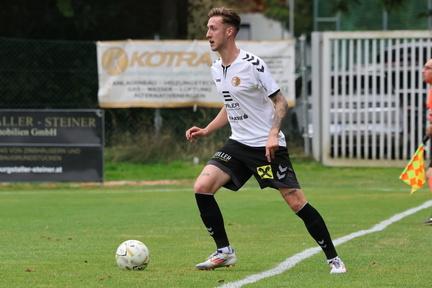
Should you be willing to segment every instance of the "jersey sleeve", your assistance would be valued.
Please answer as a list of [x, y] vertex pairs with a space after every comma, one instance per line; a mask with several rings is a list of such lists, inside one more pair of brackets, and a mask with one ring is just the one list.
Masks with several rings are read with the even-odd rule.
[[262, 65], [259, 65], [255, 66], [255, 76], [257, 77], [258, 81], [258, 88], [263, 90], [265, 91], [267, 96], [271, 96], [272, 95], [280, 89], [278, 85], [272, 76], [270, 70], [266, 64], [262, 59], [259, 59], [261, 63], [260, 64]]

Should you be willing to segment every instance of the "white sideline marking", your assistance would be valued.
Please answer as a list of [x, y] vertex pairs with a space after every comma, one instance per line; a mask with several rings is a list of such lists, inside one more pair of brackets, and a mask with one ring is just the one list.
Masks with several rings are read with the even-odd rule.
[[[274, 268], [260, 273], [251, 275], [241, 280], [225, 284], [221, 286], [217, 288], [237, 288], [247, 284], [255, 283], [262, 279], [280, 274], [290, 269], [302, 261], [322, 251], [320, 247], [313, 247], [305, 250], [287, 259]], [[404, 212], [395, 215], [377, 224], [370, 229], [366, 230], [361, 230], [339, 238], [333, 241], [334, 245], [336, 246], [349, 241], [355, 238], [376, 232], [381, 231], [390, 225], [404, 218], [405, 217], [432, 206], [432, 200], [430, 200], [425, 202], [420, 206], [409, 209]]]

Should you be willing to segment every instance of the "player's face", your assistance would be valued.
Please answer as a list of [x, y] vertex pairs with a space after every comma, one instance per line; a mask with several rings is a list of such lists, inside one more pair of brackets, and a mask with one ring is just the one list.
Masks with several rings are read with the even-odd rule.
[[431, 60], [427, 61], [422, 70], [423, 80], [423, 81], [427, 83], [432, 84], [432, 58]]
[[226, 38], [225, 37], [226, 31], [226, 27], [227, 26], [222, 23], [222, 17], [220, 16], [212, 16], [208, 21], [207, 27], [208, 27], [207, 33], [206, 36], [208, 38], [212, 51], [220, 51], [225, 45]]

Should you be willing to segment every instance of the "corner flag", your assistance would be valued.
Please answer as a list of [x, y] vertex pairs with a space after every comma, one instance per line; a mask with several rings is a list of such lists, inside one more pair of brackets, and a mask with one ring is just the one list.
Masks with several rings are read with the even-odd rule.
[[428, 139], [428, 136], [425, 136], [422, 142], [416, 151], [403, 171], [399, 178], [406, 183], [412, 187], [410, 195], [417, 190], [421, 188], [426, 181], [424, 165], [424, 146]]

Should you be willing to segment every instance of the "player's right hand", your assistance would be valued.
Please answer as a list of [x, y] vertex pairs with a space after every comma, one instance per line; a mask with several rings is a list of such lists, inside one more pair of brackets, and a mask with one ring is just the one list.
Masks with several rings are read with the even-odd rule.
[[205, 135], [206, 134], [204, 129], [194, 126], [186, 131], [186, 137], [189, 142], [197, 142], [196, 136], [197, 137], [204, 137]]

